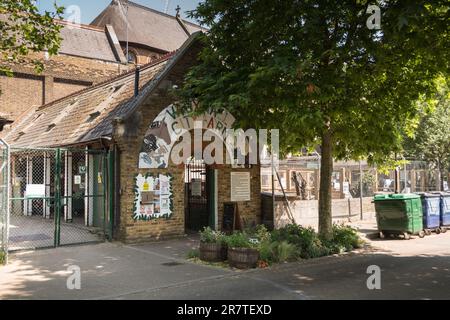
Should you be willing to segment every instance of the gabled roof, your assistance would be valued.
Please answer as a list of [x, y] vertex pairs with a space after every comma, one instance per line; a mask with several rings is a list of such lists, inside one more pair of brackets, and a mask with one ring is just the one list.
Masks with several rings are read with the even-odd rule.
[[134, 70], [102, 83], [88, 88], [43, 106], [30, 108], [17, 119], [12, 128], [3, 138], [13, 147], [25, 147], [29, 148], [48, 147], [54, 147], [85, 144], [103, 138], [112, 137], [113, 129], [113, 120], [118, 117], [126, 117], [136, 110], [136, 106], [144, 101], [172, 69], [179, 59], [184, 55], [194, 42], [198, 33], [191, 36], [180, 49], [177, 53], [170, 53], [151, 63], [141, 68], [140, 77], [140, 92], [138, 96], [134, 97], [135, 74]]
[[60, 34], [62, 39], [59, 53], [93, 59], [115, 62], [119, 62], [114, 52], [113, 45], [108, 38], [105, 28], [98, 28], [89, 26], [73, 24], [63, 21], [57, 21], [64, 26], [62, 29]]
[[[126, 13], [127, 9], [126, 2], [121, 0], [113, 0], [108, 7], [95, 18], [91, 24], [95, 26], [103, 27], [108, 24], [113, 26], [120, 41], [133, 43], [162, 51], [170, 52], [178, 49], [188, 39], [189, 35], [198, 31], [205, 31], [206, 29], [187, 21], [149, 8], [130, 1], [128, 1], [128, 13]], [[127, 14], [128, 16], [128, 34], [127, 31]], [[185, 26], [189, 34], [184, 30], [183, 25]]]

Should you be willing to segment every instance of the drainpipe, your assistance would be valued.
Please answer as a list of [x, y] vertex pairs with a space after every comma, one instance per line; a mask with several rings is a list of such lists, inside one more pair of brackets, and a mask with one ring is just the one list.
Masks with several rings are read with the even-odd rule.
[[140, 73], [140, 68], [141, 67], [137, 66], [135, 72], [135, 83], [134, 96], [136, 97], [139, 93], [139, 89]]

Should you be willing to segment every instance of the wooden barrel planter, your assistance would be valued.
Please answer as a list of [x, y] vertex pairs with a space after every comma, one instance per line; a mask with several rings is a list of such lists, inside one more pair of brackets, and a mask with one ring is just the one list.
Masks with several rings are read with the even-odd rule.
[[204, 261], [212, 262], [216, 262], [225, 261], [227, 258], [227, 247], [220, 243], [206, 243], [200, 242], [200, 259]]
[[228, 261], [231, 266], [241, 269], [256, 268], [259, 258], [259, 254], [258, 250], [250, 248], [228, 248]]

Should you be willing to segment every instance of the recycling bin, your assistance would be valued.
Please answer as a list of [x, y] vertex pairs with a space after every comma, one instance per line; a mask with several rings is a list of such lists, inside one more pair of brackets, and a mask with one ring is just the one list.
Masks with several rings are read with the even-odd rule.
[[437, 193], [417, 193], [421, 197], [423, 217], [423, 224], [424, 230], [427, 235], [430, 235], [432, 231], [436, 232], [438, 235], [441, 231], [440, 224], [440, 211], [441, 195]]
[[388, 235], [401, 236], [406, 240], [410, 239], [412, 235], [417, 235], [422, 239], [425, 235], [423, 228], [423, 217], [421, 197], [416, 194], [392, 194], [388, 195], [377, 195], [374, 197], [374, 201], [376, 213], [377, 224], [381, 239]]
[[446, 233], [447, 229], [450, 229], [450, 193], [448, 192], [442, 192], [440, 196], [440, 219], [441, 231]]

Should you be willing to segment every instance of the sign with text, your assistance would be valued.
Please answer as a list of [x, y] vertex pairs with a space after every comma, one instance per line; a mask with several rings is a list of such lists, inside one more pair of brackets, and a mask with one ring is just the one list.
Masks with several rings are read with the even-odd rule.
[[250, 176], [250, 172], [231, 172], [231, 202], [250, 201], [251, 199]]

